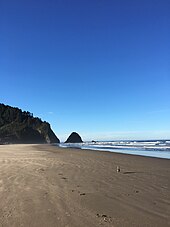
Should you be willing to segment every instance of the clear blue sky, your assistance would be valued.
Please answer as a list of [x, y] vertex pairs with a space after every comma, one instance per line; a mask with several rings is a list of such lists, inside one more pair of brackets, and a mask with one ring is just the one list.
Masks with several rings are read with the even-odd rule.
[[63, 140], [73, 131], [79, 132], [84, 140], [101, 139], [141, 139], [170, 138], [170, 0], [64, 0], [31, 0], [27, 1], [19, 0], [0, 0], [0, 102], [27, 110], [49, 122], [59, 138]]

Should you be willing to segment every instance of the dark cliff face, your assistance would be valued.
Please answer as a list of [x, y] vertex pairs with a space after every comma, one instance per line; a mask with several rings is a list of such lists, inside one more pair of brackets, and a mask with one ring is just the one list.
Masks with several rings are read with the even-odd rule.
[[34, 117], [32, 116], [34, 115], [29, 112], [23, 111], [20, 109], [9, 106], [2, 104], [0, 104], [0, 143], [58, 143], [60, 142], [52, 130], [49, 123], [45, 122], [43, 122], [40, 118]]
[[75, 132], [71, 133], [71, 134], [65, 142], [66, 143], [82, 143], [83, 142], [82, 139], [78, 133]]

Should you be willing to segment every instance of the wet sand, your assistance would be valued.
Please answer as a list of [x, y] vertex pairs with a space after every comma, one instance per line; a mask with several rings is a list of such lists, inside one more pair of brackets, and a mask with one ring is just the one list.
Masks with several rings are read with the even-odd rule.
[[[0, 145], [0, 226], [5, 227], [17, 227], [21, 226], [40, 227], [69, 227], [122, 226], [126, 226], [130, 227], [135, 226], [154, 226], [170, 226], [170, 160], [105, 152], [85, 150], [59, 148], [48, 145]], [[116, 167], [120, 166], [121, 171], [117, 174]]]

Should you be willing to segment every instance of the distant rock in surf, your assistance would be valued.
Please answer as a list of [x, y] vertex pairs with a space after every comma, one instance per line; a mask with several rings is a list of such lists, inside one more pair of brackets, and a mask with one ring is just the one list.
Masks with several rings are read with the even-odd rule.
[[82, 143], [83, 142], [82, 139], [78, 133], [74, 132], [71, 133], [71, 134], [65, 142], [66, 143]]
[[93, 143], [97, 143], [98, 142], [94, 140], [90, 141]]
[[49, 123], [41, 120], [40, 118], [34, 117], [33, 118], [33, 114], [27, 111], [22, 111], [21, 109], [2, 104], [0, 104], [0, 144], [13, 143], [57, 143], [61, 142], [59, 140], [52, 130]]

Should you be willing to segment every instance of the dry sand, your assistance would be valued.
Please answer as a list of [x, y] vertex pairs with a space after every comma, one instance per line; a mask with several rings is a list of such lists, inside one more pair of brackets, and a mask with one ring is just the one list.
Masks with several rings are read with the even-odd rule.
[[[61, 227], [65, 226], [76, 227], [117, 226], [126, 226], [130, 227], [135, 226], [170, 226], [170, 193], [169, 189], [170, 181], [170, 160], [119, 154], [105, 152], [73, 149], [62, 149], [47, 145], [0, 145], [0, 226], [9, 227], [29, 226], [32, 227]], [[121, 172], [117, 173], [116, 168], [119, 164]]]

